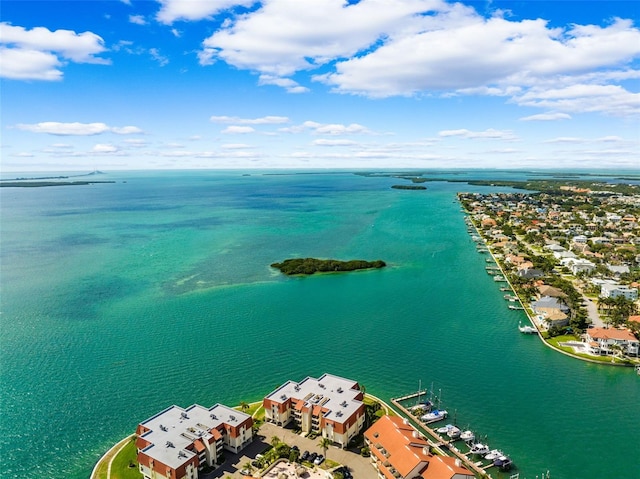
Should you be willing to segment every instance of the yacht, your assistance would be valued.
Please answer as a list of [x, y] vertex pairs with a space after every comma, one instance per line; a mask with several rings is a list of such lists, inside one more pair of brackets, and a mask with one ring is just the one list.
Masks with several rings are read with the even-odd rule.
[[470, 442], [474, 440], [475, 440], [475, 435], [472, 431], [468, 430], [466, 430], [460, 434], [460, 439], [464, 440], [466, 442]]
[[445, 410], [436, 410], [438, 409], [426, 414], [421, 417], [421, 420], [427, 422], [433, 422], [441, 420], [446, 418], [448, 414], [449, 413]]
[[470, 454], [479, 455], [485, 455], [489, 453], [490, 451], [488, 446], [484, 444], [479, 443], [475, 443], [470, 449]]
[[536, 328], [530, 325], [526, 325], [522, 326], [523, 325], [519, 324], [518, 328], [521, 333], [528, 334], [537, 334], [538, 332]]
[[458, 427], [454, 426], [452, 426], [448, 429], [447, 433], [448, 437], [453, 440], [459, 439], [461, 435], [461, 431]]
[[494, 449], [484, 456], [484, 458], [490, 461], [494, 461], [495, 460], [501, 456], [503, 456], [503, 455], [502, 451], [495, 449]]

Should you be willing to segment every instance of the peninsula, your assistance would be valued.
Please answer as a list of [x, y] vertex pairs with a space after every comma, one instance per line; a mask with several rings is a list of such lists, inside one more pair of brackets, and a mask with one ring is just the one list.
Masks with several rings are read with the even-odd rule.
[[294, 259], [287, 259], [280, 263], [273, 263], [271, 266], [280, 270], [283, 274], [290, 275], [311, 275], [318, 272], [342, 272], [366, 269], [375, 269], [385, 267], [386, 263], [380, 260], [372, 261], [357, 260], [343, 261], [332, 259], [323, 260], [314, 258], [298, 258]]

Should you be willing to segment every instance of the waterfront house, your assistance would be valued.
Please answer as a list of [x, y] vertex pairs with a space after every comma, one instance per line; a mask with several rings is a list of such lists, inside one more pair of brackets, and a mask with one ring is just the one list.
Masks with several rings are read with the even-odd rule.
[[615, 298], [623, 296], [629, 300], [634, 301], [638, 299], [638, 291], [636, 288], [632, 288], [628, 286], [616, 284], [605, 283], [601, 285], [601, 291], [600, 296], [603, 298]]
[[423, 436], [404, 419], [396, 416], [383, 416], [364, 433], [366, 443], [370, 450], [371, 463], [377, 473], [378, 479], [471, 479], [475, 477], [469, 470], [462, 466], [461, 462], [457, 459], [447, 456], [431, 455], [429, 448], [429, 444]]
[[263, 403], [265, 410], [265, 420], [283, 427], [293, 421], [302, 432], [312, 432], [329, 439], [344, 448], [352, 438], [361, 432], [364, 426], [365, 418], [365, 406], [363, 402], [364, 395], [356, 381], [351, 380], [328, 374], [324, 374], [318, 379], [308, 377], [299, 382], [289, 381], [272, 392], [264, 398]]
[[249, 415], [220, 404], [207, 409], [197, 404], [185, 409], [174, 405], [155, 415], [138, 425], [136, 443], [139, 470], [145, 479], [198, 479], [199, 471], [207, 466], [214, 467], [221, 462], [223, 448], [236, 454], [253, 441], [252, 419]]
[[601, 355], [612, 355], [616, 351], [611, 349], [611, 345], [618, 345], [625, 354], [638, 357], [640, 349], [640, 341], [634, 336], [632, 332], [627, 329], [619, 329], [591, 328], [586, 331], [584, 340], [589, 346], [590, 354]]

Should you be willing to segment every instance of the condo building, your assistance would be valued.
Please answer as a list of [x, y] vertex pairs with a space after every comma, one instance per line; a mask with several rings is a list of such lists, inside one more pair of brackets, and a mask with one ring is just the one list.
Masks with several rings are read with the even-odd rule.
[[379, 479], [474, 479], [474, 474], [461, 465], [460, 461], [452, 457], [433, 455], [429, 452], [429, 444], [423, 436], [404, 419], [396, 416], [383, 416], [364, 433], [366, 443], [371, 452], [371, 461]]
[[219, 463], [224, 449], [236, 453], [243, 449], [253, 440], [252, 419], [249, 415], [220, 404], [217, 404], [208, 409], [199, 405], [193, 405], [185, 409], [174, 405], [155, 415], [138, 425], [136, 445], [138, 453], [139, 469], [145, 479], [197, 479], [199, 470], [207, 466], [214, 466]]
[[360, 389], [359, 384], [355, 381], [324, 373], [319, 379], [308, 377], [299, 382], [289, 381], [264, 398], [263, 403], [265, 410], [265, 420], [283, 427], [292, 422], [303, 432], [312, 432], [329, 439], [344, 448], [354, 436], [358, 434], [363, 429], [365, 421], [365, 406], [363, 402], [364, 394]]

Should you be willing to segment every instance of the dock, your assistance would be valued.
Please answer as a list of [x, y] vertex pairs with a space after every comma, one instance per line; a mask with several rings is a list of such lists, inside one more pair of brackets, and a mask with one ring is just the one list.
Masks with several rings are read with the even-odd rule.
[[[400, 398], [390, 399], [393, 406], [404, 415], [407, 419], [416, 424], [418, 428], [425, 436], [430, 446], [437, 450], [439, 454], [444, 455], [452, 455], [461, 461], [464, 466], [478, 476], [492, 479], [491, 475], [487, 473], [481, 462], [477, 463], [473, 461], [466, 455], [450, 445], [450, 441], [443, 441], [442, 437], [434, 430], [411, 414], [405, 407], [400, 404], [400, 401], [414, 398], [420, 395], [420, 391]], [[444, 445], [449, 454], [442, 449]]]

